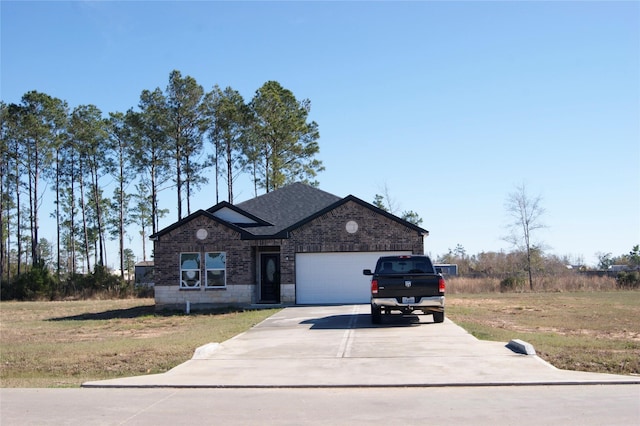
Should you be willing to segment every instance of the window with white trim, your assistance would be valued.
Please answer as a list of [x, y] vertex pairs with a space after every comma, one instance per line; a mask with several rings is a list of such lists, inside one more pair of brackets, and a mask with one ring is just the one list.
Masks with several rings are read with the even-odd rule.
[[200, 253], [180, 253], [180, 288], [200, 288], [201, 284], [200, 276], [201, 272]]
[[205, 255], [206, 281], [204, 285], [208, 288], [222, 288], [226, 287], [226, 252], [207, 252]]

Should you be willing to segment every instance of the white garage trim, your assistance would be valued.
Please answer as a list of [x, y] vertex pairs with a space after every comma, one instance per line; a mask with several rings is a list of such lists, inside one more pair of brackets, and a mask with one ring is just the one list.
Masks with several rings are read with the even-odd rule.
[[296, 253], [296, 304], [330, 304], [353, 303], [370, 303], [370, 283], [371, 277], [362, 275], [363, 268], [374, 270], [378, 257], [386, 255], [411, 254], [411, 251], [392, 251], [388, 252], [339, 252], [317, 253]]

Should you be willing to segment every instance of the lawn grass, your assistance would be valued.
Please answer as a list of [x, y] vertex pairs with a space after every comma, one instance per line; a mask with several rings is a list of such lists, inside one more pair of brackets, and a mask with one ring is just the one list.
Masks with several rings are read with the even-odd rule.
[[[212, 342], [222, 342], [246, 330], [273, 314], [277, 310], [234, 311], [185, 314], [181, 313], [159, 314], [154, 313], [153, 299], [129, 299], [56, 302], [0, 302], [0, 387], [76, 387], [86, 381], [164, 372], [191, 358], [196, 347]], [[541, 357], [559, 368], [576, 370], [622, 374], [640, 374], [640, 291], [610, 291], [606, 292], [517, 293], [454, 294], [447, 296], [447, 316], [478, 338], [506, 342], [517, 338], [531, 343]]]
[[640, 291], [611, 291], [605, 292], [456, 294], [447, 297], [447, 316], [479, 339], [507, 342], [516, 338], [531, 343], [539, 356], [559, 368], [573, 370], [622, 374], [640, 374]]
[[130, 299], [53, 302], [0, 302], [0, 386], [5, 387], [76, 387], [86, 381], [164, 372], [191, 358], [196, 347], [212, 342], [222, 342], [246, 330], [277, 311], [270, 310], [234, 311], [185, 314], [181, 313], [155, 314], [153, 299]]

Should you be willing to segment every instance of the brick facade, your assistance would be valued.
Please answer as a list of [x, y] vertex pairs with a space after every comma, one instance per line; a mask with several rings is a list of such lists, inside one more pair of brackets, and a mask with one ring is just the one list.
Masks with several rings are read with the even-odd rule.
[[[156, 308], [184, 308], [188, 300], [193, 308], [220, 305], [247, 305], [259, 303], [259, 253], [280, 253], [280, 301], [284, 304], [295, 304], [295, 253], [330, 252], [362, 252], [407, 250], [415, 254], [423, 254], [423, 235], [400, 222], [360, 203], [349, 200], [289, 232], [287, 239], [241, 239], [241, 232], [204, 215], [198, 216], [157, 237], [154, 244]], [[226, 288], [214, 289], [180, 289], [180, 252], [216, 252], [226, 252]], [[346, 232], [346, 223], [354, 220], [359, 226], [355, 233]], [[207, 231], [206, 239], [198, 239], [196, 235], [201, 228]]]

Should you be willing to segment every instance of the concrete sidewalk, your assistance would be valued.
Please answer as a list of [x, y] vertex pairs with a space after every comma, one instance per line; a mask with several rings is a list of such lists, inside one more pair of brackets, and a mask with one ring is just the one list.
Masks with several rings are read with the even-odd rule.
[[150, 375], [84, 383], [82, 387], [121, 388], [171, 387], [177, 388], [208, 387], [250, 388], [293, 387], [374, 387], [393, 386], [412, 387], [547, 385], [596, 384], [640, 384], [640, 377], [558, 370], [534, 355], [516, 354], [506, 347], [506, 343], [480, 341], [449, 320], [441, 324], [430, 323], [430, 316], [384, 318], [383, 325], [371, 326], [368, 305], [346, 305], [339, 306], [290, 307], [279, 312], [246, 332], [220, 344], [210, 344], [198, 349], [192, 359], [163, 374]]

